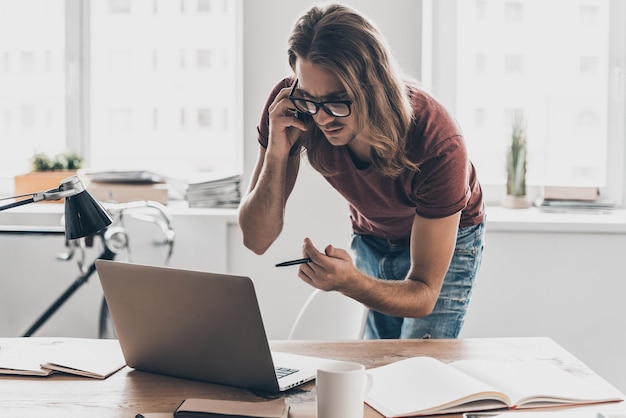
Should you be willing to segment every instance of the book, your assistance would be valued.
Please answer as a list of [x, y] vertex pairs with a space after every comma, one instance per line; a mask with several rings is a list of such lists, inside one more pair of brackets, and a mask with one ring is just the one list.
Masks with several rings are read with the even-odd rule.
[[607, 415], [601, 412], [591, 409], [577, 410], [579, 409], [564, 409], [560, 408], [555, 410], [543, 410], [539, 411], [535, 410], [529, 411], [480, 412], [470, 412], [463, 414], [463, 418], [607, 418]]
[[0, 338], [0, 374], [31, 376], [46, 376], [60, 372], [97, 379], [105, 379], [122, 368], [126, 365], [118, 340], [110, 339], [95, 339], [62, 337], [58, 338], [46, 337], [19, 337], [15, 338]]
[[235, 418], [253, 417], [262, 418], [288, 418], [289, 407], [285, 402], [284, 398], [279, 398], [271, 400], [257, 401], [252, 402], [244, 401], [213, 399], [190, 398], [183, 401], [179, 406], [174, 413], [174, 418]]
[[367, 370], [372, 378], [372, 386], [365, 398], [366, 403], [383, 415], [388, 418], [493, 410], [500, 409], [518, 409], [622, 401], [624, 397], [617, 389], [598, 377], [602, 384], [596, 385], [549, 363], [533, 360], [517, 362], [482, 360], [460, 360], [448, 364], [430, 357], [413, 357], [390, 364]]
[[99, 182], [97, 183], [87, 183], [85, 186], [91, 195], [97, 200], [103, 202], [126, 203], [136, 201], [153, 201], [165, 205], [169, 204], [169, 190], [167, 184], [129, 183], [109, 183]]
[[557, 186], [547, 185], [542, 187], [542, 197], [547, 200], [563, 200], [586, 201], [595, 201], [600, 196], [600, 191], [598, 187], [574, 186]]
[[160, 174], [154, 172], [143, 170], [117, 171], [112, 171], [86, 172], [81, 172], [81, 174], [88, 178], [93, 183], [111, 183], [134, 184], [149, 184], [166, 183], [166, 178]]
[[86, 189], [95, 199], [104, 202], [124, 203], [143, 200], [152, 201], [166, 205], [169, 203], [169, 187], [164, 176], [148, 171], [116, 171], [94, 172], [85, 172], [79, 171], [79, 175], [83, 178]]

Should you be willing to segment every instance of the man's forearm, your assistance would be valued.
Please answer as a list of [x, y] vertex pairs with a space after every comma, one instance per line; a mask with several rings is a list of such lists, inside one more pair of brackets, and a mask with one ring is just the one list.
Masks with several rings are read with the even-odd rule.
[[239, 224], [243, 234], [245, 246], [258, 254], [263, 254], [281, 233], [283, 225], [285, 205], [288, 194], [293, 185], [287, 179], [287, 160], [266, 155], [265, 160], [255, 184], [249, 190], [242, 200], [239, 211]]
[[404, 280], [385, 280], [367, 276], [368, 285], [359, 289], [353, 289], [345, 294], [352, 297], [372, 309], [393, 316], [421, 318], [431, 313], [438, 296], [438, 289], [433, 289], [424, 282], [407, 278]]

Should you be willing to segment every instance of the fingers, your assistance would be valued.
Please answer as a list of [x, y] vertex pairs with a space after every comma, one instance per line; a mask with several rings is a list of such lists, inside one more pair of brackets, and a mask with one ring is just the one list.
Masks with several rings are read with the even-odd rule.
[[329, 245], [325, 247], [324, 253], [318, 251], [311, 240], [305, 237], [304, 241], [302, 251], [304, 257], [309, 257], [311, 262], [300, 265], [298, 272], [298, 277], [306, 283], [316, 288], [324, 290], [335, 290], [342, 291], [350, 286], [350, 282], [354, 276], [355, 267], [353, 263], [350, 253], [346, 250]]
[[299, 268], [298, 273], [298, 277], [304, 282], [312, 286], [314, 286], [314, 283], [311, 277], [304, 272], [302, 268]]
[[320, 270], [318, 266], [313, 263], [308, 263], [300, 266], [298, 270], [298, 277], [304, 282], [311, 286], [319, 289], [328, 291], [333, 289], [333, 281], [329, 280], [326, 276], [323, 269]]
[[337, 248], [331, 245], [327, 245], [325, 248], [324, 253], [322, 253], [317, 249], [309, 238], [305, 238], [304, 241], [302, 251], [303, 257], [309, 257], [313, 262], [317, 262], [317, 264], [323, 263], [325, 256], [351, 262], [352, 260], [351, 256], [347, 251], [343, 249]]
[[312, 262], [301, 265], [298, 270], [298, 275], [302, 280], [311, 285], [315, 287], [315, 275], [316, 267], [318, 267], [322, 261], [323, 254], [319, 252], [312, 242], [309, 238], [305, 238], [302, 249], [302, 253], [304, 257], [309, 257]]
[[304, 240], [302, 251], [304, 257], [309, 257], [315, 263], [321, 263], [323, 255], [314, 245], [311, 240], [307, 236]]
[[302, 120], [298, 119], [295, 107], [289, 99], [289, 88], [285, 88], [280, 91], [269, 108], [270, 116], [270, 123], [274, 125], [273, 128], [280, 130], [285, 130], [289, 128], [295, 128], [303, 132], [307, 130], [306, 124]]
[[343, 249], [337, 248], [331, 245], [328, 245], [325, 249], [325, 254], [329, 257], [338, 259], [351, 262], [352, 258], [349, 252]]
[[305, 124], [295, 116], [295, 110], [292, 103], [288, 98], [288, 89], [283, 89], [270, 106], [269, 111], [269, 134], [268, 153], [278, 153], [281, 155], [289, 155], [293, 146], [303, 132], [307, 129]]

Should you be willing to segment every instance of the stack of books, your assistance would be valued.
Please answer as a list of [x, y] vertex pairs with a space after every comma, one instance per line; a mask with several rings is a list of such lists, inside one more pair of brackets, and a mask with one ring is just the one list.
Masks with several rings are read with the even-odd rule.
[[241, 196], [240, 186], [241, 184], [241, 175], [237, 174], [233, 175], [219, 176], [215, 175], [206, 177], [202, 179], [197, 179], [189, 182], [185, 193], [185, 197], [190, 208], [237, 208], [240, 202]]
[[599, 188], [595, 187], [580, 187], [558, 186], [544, 186], [542, 190], [542, 197], [535, 202], [535, 206], [546, 212], [583, 212], [600, 213], [609, 211], [615, 208], [615, 204], [607, 201], [601, 198]]

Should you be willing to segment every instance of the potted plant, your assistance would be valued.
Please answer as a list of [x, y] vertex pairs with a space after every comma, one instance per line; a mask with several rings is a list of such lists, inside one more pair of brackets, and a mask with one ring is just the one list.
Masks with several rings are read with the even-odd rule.
[[507, 176], [506, 189], [506, 194], [504, 206], [508, 208], [527, 208], [529, 205], [526, 194], [526, 175], [527, 153], [526, 130], [526, 125], [521, 111], [517, 111], [514, 116], [512, 126], [512, 131], [509, 145], [507, 149], [506, 160], [506, 172]]
[[20, 195], [38, 192], [58, 187], [62, 181], [66, 178], [76, 174], [77, 170], [81, 168], [83, 163], [82, 157], [75, 153], [68, 152], [51, 157], [43, 153], [36, 153], [32, 159], [32, 171], [21, 175], [15, 176], [15, 194]]

